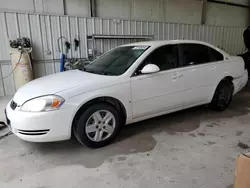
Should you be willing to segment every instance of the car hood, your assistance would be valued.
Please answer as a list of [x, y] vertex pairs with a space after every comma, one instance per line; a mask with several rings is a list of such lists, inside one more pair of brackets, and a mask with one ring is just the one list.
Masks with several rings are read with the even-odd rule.
[[[89, 86], [92, 90], [93, 88], [93, 84], [96, 88], [100, 87], [104, 87], [109, 85], [112, 84], [112, 80], [115, 80], [115, 77], [111, 76], [98, 75], [77, 70], [71, 70], [73, 71], [68, 71], [47, 76], [34, 80], [26, 84], [19, 89], [18, 90], [15, 95], [13, 99], [19, 105], [23, 104], [25, 102], [30, 99], [41, 96], [46, 95], [52, 94], [56, 94], [69, 89], [77, 87], [81, 88], [84, 87], [84, 92], [88, 92], [88, 90]], [[74, 96], [74, 92], [70, 95]]]

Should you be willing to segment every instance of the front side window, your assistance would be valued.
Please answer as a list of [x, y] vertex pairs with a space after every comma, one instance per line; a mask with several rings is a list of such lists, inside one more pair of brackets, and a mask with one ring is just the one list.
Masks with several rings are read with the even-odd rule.
[[83, 69], [87, 72], [88, 72], [96, 74], [105, 75], [116, 76], [121, 75], [126, 72], [126, 71], [145, 51], [150, 47], [148, 46], [125, 46], [123, 47], [119, 47], [114, 49], [100, 57], [87, 66]]
[[194, 65], [206, 63], [211, 61], [210, 58], [209, 49], [207, 46], [199, 44], [181, 44], [181, 50], [182, 54], [181, 56], [182, 66], [185, 66]]
[[159, 48], [152, 52], [146, 59], [139, 67], [136, 72], [135, 75], [138, 75], [145, 65], [149, 64], [153, 64], [157, 65], [160, 69], [160, 71], [162, 71], [172, 69], [177, 67], [178, 65], [178, 49], [177, 45], [168, 45]]

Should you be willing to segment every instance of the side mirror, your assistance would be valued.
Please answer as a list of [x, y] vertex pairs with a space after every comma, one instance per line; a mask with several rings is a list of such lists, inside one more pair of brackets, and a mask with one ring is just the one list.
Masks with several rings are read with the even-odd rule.
[[155, 73], [160, 71], [160, 69], [157, 65], [153, 64], [149, 64], [145, 66], [144, 66], [142, 70], [141, 71], [142, 74], [146, 74]]

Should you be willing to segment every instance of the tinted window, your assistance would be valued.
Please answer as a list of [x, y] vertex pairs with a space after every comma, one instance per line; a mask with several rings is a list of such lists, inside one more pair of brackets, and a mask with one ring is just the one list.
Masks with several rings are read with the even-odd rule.
[[200, 64], [210, 62], [210, 59], [209, 48], [206, 46], [198, 44], [181, 44], [181, 49], [182, 53], [181, 60], [183, 66], [186, 66], [196, 64]]
[[96, 74], [107, 75], [120, 75], [124, 73], [144, 52], [148, 49], [148, 46], [126, 46], [124, 47], [120, 47], [116, 48], [97, 59], [87, 66], [86, 65], [85, 71], [88, 72]]
[[146, 59], [139, 67], [135, 74], [140, 74], [140, 72], [145, 65], [149, 64], [153, 64], [157, 65], [160, 69], [160, 71], [162, 71], [172, 69], [177, 67], [178, 63], [178, 50], [177, 45], [166, 45], [168, 46], [161, 47], [152, 52]]
[[211, 48], [209, 48], [211, 60], [212, 61], [216, 62], [214, 61], [220, 61], [224, 60], [224, 56], [219, 52]]

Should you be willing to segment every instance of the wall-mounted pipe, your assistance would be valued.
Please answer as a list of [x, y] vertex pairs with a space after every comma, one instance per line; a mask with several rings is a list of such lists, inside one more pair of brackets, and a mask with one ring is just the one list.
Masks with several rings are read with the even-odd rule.
[[90, 16], [92, 17], [96, 17], [96, 1], [94, 0], [90, 0], [89, 4], [90, 2]]
[[202, 6], [201, 19], [201, 24], [205, 24], [206, 22], [206, 8], [207, 0], [202, 0]]
[[66, 0], [63, 0], [63, 15], [66, 15], [66, 10], [67, 12], [66, 7]]

